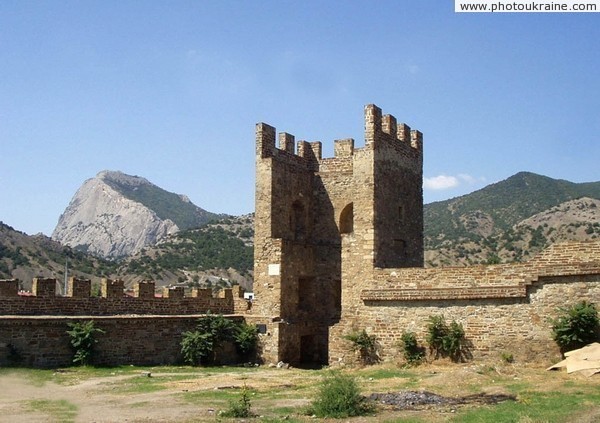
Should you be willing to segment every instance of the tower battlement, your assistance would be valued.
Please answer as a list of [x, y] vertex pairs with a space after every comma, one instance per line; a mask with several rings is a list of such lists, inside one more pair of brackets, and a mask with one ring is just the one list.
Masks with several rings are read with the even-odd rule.
[[296, 142], [294, 135], [284, 132], [276, 133], [276, 128], [265, 123], [258, 123], [256, 126], [256, 153], [257, 157], [263, 159], [271, 157], [276, 158], [280, 160], [301, 163], [307, 165], [316, 165], [322, 158], [322, 145], [321, 141], [309, 142], [302, 140]]
[[393, 115], [389, 114], [382, 115], [382, 110], [374, 104], [365, 105], [365, 146], [375, 148], [382, 142], [395, 143], [402, 146], [410, 147], [421, 156], [423, 149], [423, 136], [421, 132], [417, 130], [412, 130], [406, 123], [397, 123], [397, 119]]
[[[386, 146], [402, 152], [422, 164], [423, 136], [419, 130], [412, 130], [406, 123], [397, 123], [397, 119], [391, 114], [382, 115], [382, 110], [374, 104], [370, 104], [365, 107], [364, 115], [365, 129], [365, 147], [355, 147], [355, 142], [353, 138], [349, 138], [334, 140], [334, 159], [351, 158], [356, 151], [371, 150]], [[263, 122], [256, 124], [256, 156], [262, 158], [272, 157], [282, 160], [293, 160], [309, 165], [317, 166], [333, 158], [322, 158], [322, 145], [321, 141], [309, 142], [302, 140], [296, 142], [295, 136], [286, 132], [276, 133], [276, 128]]]

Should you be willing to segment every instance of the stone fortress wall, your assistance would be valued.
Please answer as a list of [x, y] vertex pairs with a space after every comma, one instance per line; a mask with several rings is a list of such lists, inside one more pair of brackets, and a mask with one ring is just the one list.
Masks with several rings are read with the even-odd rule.
[[377, 336], [382, 358], [391, 359], [401, 356], [400, 339], [403, 332], [414, 331], [421, 344], [425, 345], [429, 316], [443, 315], [448, 322], [455, 320], [463, 325], [470, 348], [469, 355], [477, 357], [499, 358], [502, 353], [512, 354], [517, 360], [528, 361], [552, 360], [559, 356], [559, 349], [552, 339], [551, 319], [556, 318], [561, 307], [573, 305], [582, 300], [598, 303], [600, 299], [600, 242], [570, 242], [555, 245], [530, 261], [522, 264], [509, 264], [482, 266], [423, 269], [388, 269], [374, 268], [369, 276], [359, 279], [353, 297], [347, 297], [345, 308], [347, 314], [330, 330], [330, 362], [348, 362], [354, 359], [342, 337], [352, 331], [365, 329], [369, 333]]
[[[155, 282], [135, 283], [133, 297], [125, 294], [123, 281], [103, 279], [100, 298], [91, 296], [91, 283], [87, 279], [69, 278], [67, 297], [56, 296], [57, 279], [34, 278], [32, 295], [18, 295], [18, 280], [0, 280], [0, 367], [16, 360], [17, 364], [38, 367], [52, 367], [67, 366], [71, 364], [73, 353], [69, 346], [68, 324], [92, 320], [104, 333], [98, 335], [96, 365], [134, 364], [141, 365], [174, 364], [181, 361], [180, 344], [184, 332], [194, 329], [197, 320], [208, 312], [227, 315], [230, 319], [241, 319], [240, 315], [247, 312], [252, 303], [243, 298], [243, 291], [238, 287], [221, 291], [220, 296], [214, 297], [211, 289], [193, 289], [190, 297], [185, 297], [183, 288], [163, 289], [163, 297], [155, 297]], [[233, 360], [234, 356], [226, 356], [221, 358], [225, 362]]]
[[67, 297], [57, 297], [55, 279], [34, 279], [34, 296], [19, 295], [17, 280], [0, 281], [0, 366], [17, 354], [22, 364], [40, 367], [69, 366], [72, 357], [66, 332], [69, 323], [93, 319], [105, 333], [99, 335], [97, 364], [171, 364], [179, 361], [182, 333], [193, 328], [197, 319], [209, 311], [260, 326], [261, 361], [311, 365], [353, 362], [357, 359], [344, 335], [363, 329], [377, 337], [382, 360], [394, 360], [400, 356], [399, 341], [403, 331], [414, 331], [423, 344], [429, 315], [444, 315], [448, 321], [454, 319], [463, 324], [473, 357], [492, 356], [505, 352], [527, 361], [559, 353], [551, 337], [551, 321], [559, 307], [585, 300], [600, 303], [600, 242], [557, 244], [527, 263], [453, 268], [423, 269], [423, 200], [422, 195], [423, 135], [383, 113], [376, 105], [365, 106], [365, 146], [356, 148], [353, 139], [335, 140], [333, 158], [322, 158], [322, 143], [301, 141], [286, 133], [276, 134], [275, 128], [260, 122], [256, 127], [256, 200], [254, 270], [254, 301], [243, 300], [243, 292], [237, 287], [215, 298], [209, 290], [196, 290], [187, 298], [181, 288], [166, 290], [161, 298], [155, 298], [153, 282], [136, 284], [133, 297], [124, 294], [122, 281], [103, 280], [102, 297], [91, 297], [89, 280], [71, 279]]

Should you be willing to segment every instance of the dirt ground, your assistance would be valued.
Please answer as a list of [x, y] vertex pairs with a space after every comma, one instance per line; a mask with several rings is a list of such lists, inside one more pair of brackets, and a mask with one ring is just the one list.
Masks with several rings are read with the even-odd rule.
[[[323, 372], [263, 367], [250, 373], [224, 369], [214, 373], [194, 373], [194, 369], [180, 370], [176, 373], [168, 373], [169, 368], [148, 369], [153, 382], [160, 384], [160, 390], [122, 389], [131, 383], [150, 376], [142, 371], [76, 378], [57, 383], [52, 380], [40, 382], [28, 377], [26, 372], [0, 372], [0, 422], [27, 423], [56, 421], [89, 422], [190, 422], [218, 420], [218, 411], [226, 406], [227, 401], [214, 393], [235, 391], [245, 385], [254, 392], [263, 393], [252, 400], [253, 412], [271, 417], [268, 421], [284, 421], [286, 416], [270, 414], [273, 409], [287, 407], [294, 411], [309, 404]], [[506, 388], [512, 385], [530, 386], [537, 391], [555, 391], [570, 386], [582, 386], [600, 389], [600, 375], [586, 378], [561, 371], [549, 372], [539, 367], [508, 365], [454, 364], [442, 363], [425, 365], [406, 370], [390, 365], [372, 366], [368, 368], [343, 370], [357, 376], [364, 395], [404, 391], [419, 393], [425, 391], [449, 398], [473, 398], [464, 404], [450, 403], [417, 406], [399, 411], [390, 406], [382, 408], [376, 416], [350, 419], [354, 422], [372, 422], [414, 417], [428, 421], [442, 421], [450, 419], [460, 407], [478, 407], [488, 399], [511, 397], [520, 400]], [[44, 409], [44, 404], [58, 403], [62, 401], [74, 405], [71, 413], [56, 414]], [[600, 405], [582, 419], [589, 422], [600, 421]], [[291, 412], [290, 416], [297, 420], [312, 421], [310, 417], [303, 417]], [[37, 400], [38, 407], [30, 406]], [[189, 395], [196, 396], [191, 401]]]

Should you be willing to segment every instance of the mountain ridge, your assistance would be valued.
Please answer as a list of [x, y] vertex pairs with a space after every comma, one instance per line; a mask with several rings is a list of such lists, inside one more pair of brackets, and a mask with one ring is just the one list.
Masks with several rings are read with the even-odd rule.
[[[425, 227], [424, 232], [426, 249], [437, 248], [443, 241], [443, 236], [449, 227], [445, 222], [451, 221], [458, 231], [457, 235], [468, 237], [470, 232], [466, 226], [460, 222], [460, 216], [479, 211], [492, 217], [494, 221], [494, 226], [505, 231], [519, 221], [564, 202], [582, 197], [600, 199], [600, 182], [573, 183], [565, 180], [555, 179], [530, 172], [520, 172], [504, 180], [494, 183], [471, 193], [451, 199], [427, 204], [424, 207], [424, 215]], [[514, 201], [518, 192], [522, 201]]]
[[[556, 242], [594, 240], [600, 238], [600, 182], [573, 183], [527, 172], [521, 172], [506, 179], [464, 196], [425, 205], [425, 267], [524, 262]], [[151, 279], [157, 281], [157, 285], [210, 286], [216, 289], [238, 283], [248, 289], [252, 287], [252, 255], [253, 215], [235, 217], [230, 216], [195, 229], [179, 231], [163, 238], [118, 261], [107, 261], [62, 245], [44, 236], [38, 235], [30, 236], [17, 231], [5, 224], [0, 224], [0, 278], [16, 277], [30, 283], [30, 277], [40, 276], [61, 278], [64, 274], [65, 259], [69, 261], [69, 274], [98, 280], [102, 277], [122, 278], [129, 287], [136, 281]], [[132, 200], [120, 198], [125, 203]]]
[[[600, 182], [574, 183], [566, 180], [556, 179], [530, 172], [520, 172], [508, 178], [463, 196], [424, 205], [424, 232], [425, 258], [427, 266], [454, 265], [463, 265], [517, 261], [527, 260], [552, 243], [558, 241], [591, 239], [600, 233], [600, 228], [594, 226], [594, 221], [589, 232], [577, 237], [573, 236], [584, 223], [577, 217], [573, 217], [573, 222], [565, 227], [561, 236], [554, 234], [554, 242], [547, 231], [524, 224], [517, 226], [520, 222], [567, 202], [585, 198], [600, 200]], [[562, 232], [554, 226], [554, 231]]]

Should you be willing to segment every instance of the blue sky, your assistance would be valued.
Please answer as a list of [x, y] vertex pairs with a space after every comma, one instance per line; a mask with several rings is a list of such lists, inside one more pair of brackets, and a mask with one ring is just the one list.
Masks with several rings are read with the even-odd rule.
[[322, 140], [325, 155], [331, 156], [333, 139], [354, 137], [358, 146], [363, 144], [363, 105], [373, 103], [424, 134], [424, 194], [426, 203], [465, 194], [524, 170], [576, 182], [600, 181], [600, 14], [455, 14], [453, 1], [122, 1], [50, 1], [2, 0], [0, 8], [0, 220], [23, 232], [50, 234], [79, 185], [104, 169], [142, 176], [169, 191], [188, 195], [195, 204], [214, 212], [240, 214], [254, 211], [254, 124], [261, 121], [308, 141]]

